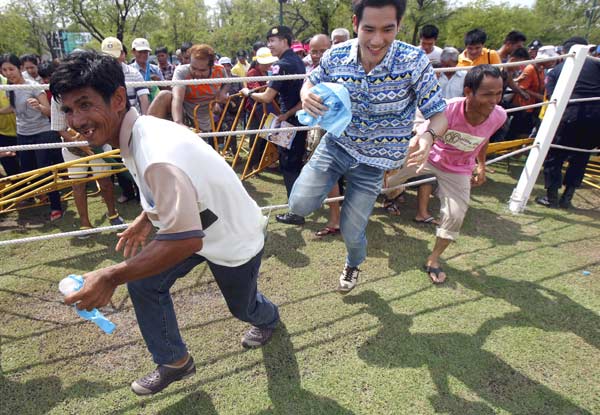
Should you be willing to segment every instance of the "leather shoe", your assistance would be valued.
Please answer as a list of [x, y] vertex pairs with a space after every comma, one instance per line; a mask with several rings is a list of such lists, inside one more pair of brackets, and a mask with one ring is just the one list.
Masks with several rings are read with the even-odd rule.
[[304, 217], [288, 212], [284, 214], [282, 214], [276, 215], [276, 220], [281, 223], [296, 225], [302, 225], [306, 222], [305, 221]]

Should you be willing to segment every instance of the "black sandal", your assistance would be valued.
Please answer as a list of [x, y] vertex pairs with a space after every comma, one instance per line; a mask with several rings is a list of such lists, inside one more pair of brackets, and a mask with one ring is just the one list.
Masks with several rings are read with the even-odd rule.
[[[427, 266], [429, 265], [424, 265], [424, 269], [433, 284], [442, 284], [446, 282], [448, 278], [447, 275], [443, 281], [439, 281], [439, 275], [443, 272], [445, 275], [445, 271], [439, 266], [437, 267]], [[435, 278], [436, 279], [432, 278], [431, 274], [434, 274]]]
[[403, 193], [400, 193], [399, 195], [391, 199], [385, 197], [383, 203], [383, 207], [390, 215], [395, 216], [399, 216], [401, 213], [400, 204], [405, 202]]

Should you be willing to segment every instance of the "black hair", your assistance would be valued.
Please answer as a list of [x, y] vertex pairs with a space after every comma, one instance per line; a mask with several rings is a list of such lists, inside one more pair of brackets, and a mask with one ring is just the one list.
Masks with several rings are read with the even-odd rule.
[[429, 25], [425, 25], [420, 29], [420, 33], [419, 37], [422, 38], [430, 39], [432, 38], [437, 39], [439, 34], [439, 29], [434, 25], [427, 24]]
[[122, 48], [122, 50], [125, 55], [127, 55], [128, 52], [126, 47], [123, 43]]
[[526, 39], [526, 35], [519, 31], [510, 31], [506, 36], [504, 40], [504, 43], [511, 43], [526, 42], [527, 38]]
[[470, 31], [469, 31], [465, 34], [464, 41], [465, 46], [472, 45], [480, 44], [484, 44], [487, 40], [487, 34], [482, 30], [477, 28]]
[[482, 82], [485, 76], [496, 78], [501, 78], [501, 73], [498, 68], [488, 64], [483, 64], [474, 67], [467, 72], [464, 79], [464, 87], [469, 87], [474, 94], [476, 93]]
[[571, 47], [578, 44], [581, 45], [588, 45], [588, 41], [584, 38], [579, 36], [575, 36], [568, 39], [563, 42], [563, 50], [566, 54], [570, 51]]
[[160, 53], [164, 53], [168, 55], [168, 48], [165, 46], [161, 47], [157, 47], [155, 50], [155, 55], [158, 55]]
[[365, 8], [370, 7], [381, 8], [390, 5], [396, 7], [396, 19], [398, 24], [404, 15], [406, 8], [406, 0], [352, 0], [352, 9], [354, 14], [357, 18], [357, 23], [360, 23]]
[[[1, 68], [2, 64], [6, 62], [11, 64], [15, 66], [20, 71], [21, 64], [21, 60], [14, 54], [10, 53], [7, 53], [0, 56], [0, 66]], [[11, 107], [15, 108], [15, 94], [13, 89], [8, 92], [9, 100]]]
[[193, 43], [191, 42], [183, 42], [180, 48], [182, 55], [186, 53], [186, 51], [192, 47], [193, 45]]
[[516, 58], [525, 60], [529, 60], [531, 58], [527, 49], [523, 47], [515, 49], [511, 54], [510, 57], [512, 58]]
[[254, 52], [255, 52], [259, 49], [263, 47], [266, 47], [266, 44], [262, 41], [258, 41], [254, 43], [252, 47]]
[[19, 58], [21, 62], [21, 65], [25, 63], [26, 62], [30, 62], [36, 65], [37, 67], [39, 64], [39, 62], [38, 58], [35, 54], [24, 54]]
[[[92, 50], [71, 53], [65, 58], [58, 67], [53, 74], [50, 81], [50, 90], [54, 98], [58, 100], [62, 95], [81, 88], [90, 87], [100, 94], [106, 103], [108, 104], [116, 90], [120, 87], [126, 88], [123, 70], [116, 58], [106, 54], [102, 54]], [[128, 99], [126, 99], [126, 109], [130, 109], [130, 104]]]
[[56, 67], [53, 62], [44, 62], [39, 65], [38, 70], [38, 75], [42, 78], [50, 78], [53, 72], [55, 71]]

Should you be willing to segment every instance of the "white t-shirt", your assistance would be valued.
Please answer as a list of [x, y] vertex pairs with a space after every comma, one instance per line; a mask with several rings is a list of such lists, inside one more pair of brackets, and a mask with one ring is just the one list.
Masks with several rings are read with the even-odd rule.
[[203, 240], [203, 248], [197, 253], [215, 264], [232, 267], [246, 263], [260, 252], [264, 245], [264, 229], [266, 221], [255, 201], [249, 196], [236, 174], [221, 156], [189, 129], [169, 121], [149, 116], [139, 116], [133, 108], [125, 116], [120, 132], [120, 145], [122, 158], [139, 188], [142, 207], [158, 229], [157, 240], [174, 240], [200, 236]]
[[438, 62], [436, 63], [441, 63], [441, 56], [443, 49], [439, 47], [434, 45], [432, 52], [428, 54], [426, 54], [431, 63]]

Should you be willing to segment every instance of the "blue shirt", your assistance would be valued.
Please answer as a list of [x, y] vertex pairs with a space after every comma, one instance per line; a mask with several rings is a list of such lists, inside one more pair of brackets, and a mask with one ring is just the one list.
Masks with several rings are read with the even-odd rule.
[[[300, 100], [300, 92], [303, 83], [303, 79], [280, 81], [275, 79], [269, 82], [268, 86], [278, 91], [280, 96], [280, 105], [281, 113], [285, 113], [296, 105]], [[306, 70], [302, 61], [291, 49], [287, 49], [272, 67], [272, 71], [273, 75], [305, 74]]]
[[386, 170], [399, 168], [403, 163], [412, 133], [417, 106], [427, 119], [444, 110], [446, 106], [442, 96], [442, 92], [427, 56], [420, 48], [398, 41], [393, 42], [382, 61], [367, 75], [358, 58], [358, 43], [356, 38], [325, 52], [318, 67], [309, 75], [310, 83], [334, 82], [343, 84], [349, 91], [352, 107], [352, 121], [339, 138], [327, 133], [328, 139], [334, 140], [347, 152], [361, 163]]
[[141, 69], [137, 62], [133, 61], [129, 66], [139, 71], [145, 81], [152, 81], [151, 76], [154, 75], [158, 76], [160, 80], [165, 80], [162, 72], [158, 66], [153, 64], [147, 63], [146, 66], [146, 70], [144, 71]]

